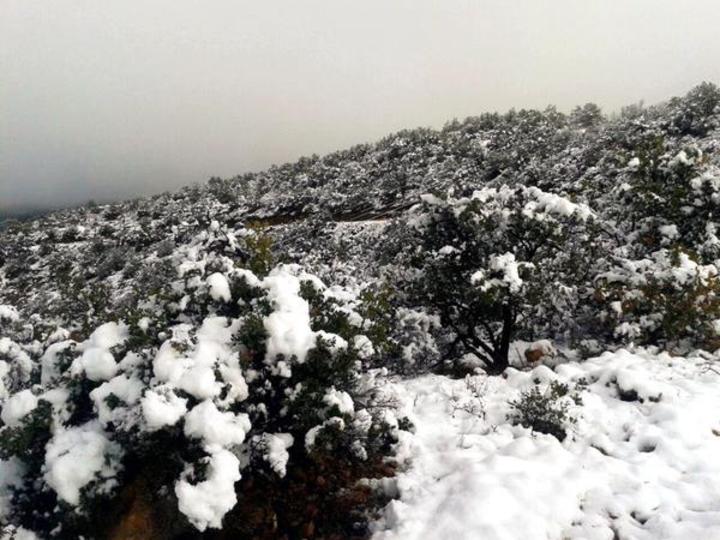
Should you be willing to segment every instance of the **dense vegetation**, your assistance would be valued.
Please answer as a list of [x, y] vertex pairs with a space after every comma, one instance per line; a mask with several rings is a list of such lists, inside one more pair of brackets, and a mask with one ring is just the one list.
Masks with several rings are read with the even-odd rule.
[[[248, 174], [146, 199], [60, 211], [33, 220], [8, 223], [0, 233], [0, 458], [14, 467], [13, 494], [2, 520], [45, 536], [130, 536], [129, 513], [159, 538], [215, 534], [231, 537], [366, 537], [374, 513], [392, 493], [379, 487], [393, 474], [395, 442], [412, 425], [396, 415], [382, 382], [390, 376], [434, 371], [460, 375], [480, 370], [499, 375], [511, 364], [512, 342], [550, 340], [566, 355], [581, 358], [621, 346], [653, 346], [677, 353], [720, 346], [720, 212], [720, 89], [706, 82], [682, 97], [654, 107], [630, 106], [611, 119], [590, 103], [566, 115], [554, 109], [488, 114], [450, 123], [441, 130], [419, 129], [397, 133], [379, 142]], [[542, 396], [529, 393], [517, 405], [517, 423], [565, 434], [556, 424], [564, 409], [537, 410]]]

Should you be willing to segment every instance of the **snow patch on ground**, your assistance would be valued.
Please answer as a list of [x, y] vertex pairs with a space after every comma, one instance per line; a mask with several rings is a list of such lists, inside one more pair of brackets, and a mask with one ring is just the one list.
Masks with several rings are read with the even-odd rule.
[[[507, 378], [478, 376], [464, 381], [431, 375], [397, 383], [397, 393], [415, 425], [416, 434], [404, 433], [398, 449], [408, 468], [397, 477], [399, 499], [389, 504], [375, 534], [375, 540], [437, 538], [498, 540], [503, 539], [543, 540], [565, 538], [595, 540], [630, 538], [638, 540], [702, 538], [720, 538], [720, 392], [720, 377], [699, 358], [682, 358], [621, 350], [580, 363], [561, 364], [554, 371], [543, 365], [531, 371], [508, 370]], [[572, 411], [579, 419], [564, 442], [506, 422], [510, 401], [518, 398], [521, 391], [556, 380], [573, 384], [583, 380], [588, 384], [581, 392], [583, 404]], [[478, 384], [484, 391], [477, 395]], [[466, 404], [476, 400], [474, 408]]]

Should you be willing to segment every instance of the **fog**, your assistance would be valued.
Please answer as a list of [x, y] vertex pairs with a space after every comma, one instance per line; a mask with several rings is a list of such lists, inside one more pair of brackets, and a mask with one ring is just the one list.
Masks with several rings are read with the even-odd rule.
[[514, 0], [331, 0], [217, 1], [3, 0], [0, 4], [0, 211], [75, 204], [92, 199], [100, 201], [160, 192], [216, 176], [226, 177], [315, 153], [320, 154], [379, 138], [401, 128], [442, 125], [448, 120], [491, 111], [555, 105], [564, 110], [592, 100], [608, 111], [642, 100], [649, 104], [683, 93], [702, 80], [720, 81], [720, 3], [715, 0], [676, 1]]

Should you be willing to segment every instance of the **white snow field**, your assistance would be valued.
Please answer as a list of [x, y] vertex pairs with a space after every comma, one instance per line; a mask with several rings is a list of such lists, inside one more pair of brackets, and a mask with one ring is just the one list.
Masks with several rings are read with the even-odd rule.
[[[622, 350], [579, 363], [560, 364], [554, 371], [544, 365], [527, 372], [509, 368], [505, 378], [479, 375], [458, 381], [434, 374], [397, 383], [396, 391], [417, 429], [400, 442], [406, 467], [397, 480], [398, 499], [389, 504], [375, 531], [374, 540], [565, 540], [597, 540], [720, 539], [720, 375], [701, 357], [679, 358], [642, 351], [633, 353]], [[554, 379], [570, 383], [585, 379], [588, 384], [581, 393], [584, 404], [570, 408], [577, 419], [564, 442], [508, 423], [509, 402], [538, 382], [542, 386]]]

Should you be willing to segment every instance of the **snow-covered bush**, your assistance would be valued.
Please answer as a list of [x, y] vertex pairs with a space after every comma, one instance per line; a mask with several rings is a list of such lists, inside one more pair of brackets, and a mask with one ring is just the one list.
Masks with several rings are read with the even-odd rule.
[[403, 241], [395, 257], [398, 280], [406, 291], [406, 302], [412, 305], [425, 307], [439, 318], [439, 327], [449, 334], [442, 340], [448, 344], [444, 353], [455, 359], [470, 352], [491, 371], [500, 372], [507, 368], [510, 342], [520, 332], [531, 334], [549, 329], [557, 332], [567, 325], [581, 295], [586, 262], [591, 252], [594, 216], [589, 207], [534, 187], [504, 186], [475, 191], [470, 197], [441, 199], [427, 195], [402, 234]]
[[[134, 500], [140, 490], [148, 490], [159, 516], [183, 516], [169, 521], [175, 535], [192, 526], [200, 531], [229, 524], [241, 537], [301, 536], [307, 526], [321, 534], [352, 535], [361, 526], [375, 494], [357, 481], [366, 476], [386, 476], [397, 424], [384, 419], [384, 407], [374, 403], [374, 385], [363, 382], [362, 367], [373, 355], [372, 343], [363, 333], [357, 298], [346, 290], [328, 286], [296, 266], [278, 266], [262, 278], [236, 264], [218, 248], [218, 237], [233, 243], [232, 233], [213, 226], [171, 254], [177, 274], [158, 291], [129, 307], [122, 320], [103, 323], [79, 343], [61, 331], [43, 345], [0, 340], [0, 355], [12, 355], [13, 366], [27, 364], [27, 374], [11, 378], [14, 386], [1, 395], [0, 459], [19, 462], [24, 475], [3, 520], [47, 536], [96, 535], [123, 521], [117, 501]], [[14, 319], [18, 314], [8, 307], [1, 314]], [[0, 366], [6, 373], [9, 363], [4, 359]]]
[[508, 419], [511, 423], [521, 425], [534, 431], [552, 435], [562, 442], [567, 436], [568, 429], [578, 420], [569, 412], [572, 405], [582, 405], [582, 400], [577, 390], [569, 385], [558, 381], [552, 381], [546, 385], [535, 385], [531, 388], [521, 393], [519, 398], [510, 402], [511, 410]]
[[422, 372], [436, 368], [442, 359], [440, 347], [436, 340], [435, 335], [441, 327], [440, 319], [438, 315], [428, 313], [420, 309], [405, 308], [401, 306], [396, 309], [396, 318], [393, 325], [393, 341], [396, 345], [398, 354], [401, 360], [398, 367], [398, 371], [413, 372]]
[[671, 118], [670, 126], [674, 133], [682, 135], [704, 136], [720, 126], [720, 89], [715, 84], [704, 82], [694, 88], [683, 98], [673, 98], [670, 102], [669, 106]]
[[715, 350], [720, 343], [720, 279], [716, 266], [712, 264], [703, 265], [696, 262], [690, 254], [684, 251], [662, 249], [643, 259], [637, 260], [620, 259], [617, 265], [598, 277], [595, 295], [605, 309], [600, 316], [618, 340], [627, 343], [661, 345], [672, 348], [678, 346], [703, 347]]
[[[116, 204], [82, 207], [0, 224], [0, 520], [49, 536], [134, 536], [128, 527], [149, 524], [148, 536], [190, 537], [222, 524], [228, 536], [260, 538], [361, 535], [367, 509], [379, 502], [369, 486], [393, 482], [357, 483], [359, 478], [388, 475], [395, 430], [408, 424], [387, 410], [394, 397], [380, 395], [377, 385], [388, 369], [407, 376], [439, 368], [489, 384], [464, 388], [451, 405], [459, 422], [468, 414], [485, 430], [504, 422], [509, 397], [493, 405], [492, 390], [519, 373], [525, 378], [536, 372], [505, 372], [509, 378], [488, 378], [477, 370], [502, 371], [511, 339], [551, 341], [566, 358], [591, 358], [619, 342], [660, 346], [679, 352], [690, 347], [718, 348], [718, 203], [720, 199], [720, 92], [706, 83], [685, 96], [655, 107], [627, 107], [619, 117], [604, 118], [597, 106], [585, 105], [566, 115], [553, 108], [487, 114], [449, 123], [442, 129], [403, 130], [379, 141], [233, 178]], [[515, 422], [562, 435], [562, 411], [544, 390], [523, 388]], [[643, 372], [595, 383], [596, 390], [650, 403], [660, 397], [643, 393]], [[447, 448], [444, 438], [418, 424], [418, 433]], [[446, 200], [427, 196], [420, 207], [415, 202], [425, 193], [450, 193]], [[525, 357], [533, 365], [543, 351], [533, 346]], [[420, 407], [440, 405], [442, 400], [417, 400]], [[417, 388], [443, 380], [431, 375]], [[456, 475], [441, 476], [456, 489]], [[522, 347], [511, 346], [522, 363]], [[608, 363], [604, 355], [589, 363]]]
[[712, 261], [720, 255], [720, 241], [716, 234], [720, 221], [720, 168], [709, 163], [701, 148], [696, 145], [686, 145], [674, 148], [668, 145], [663, 138], [648, 138], [635, 147], [622, 178], [623, 182], [615, 189], [619, 194], [618, 219], [619, 225], [628, 235], [627, 241], [637, 255], [643, 255], [664, 247], [676, 246], [695, 251], [706, 261]]
[[581, 129], [591, 129], [602, 123], [604, 119], [602, 112], [599, 106], [593, 103], [586, 103], [585, 105], [575, 107], [570, 115], [570, 122], [575, 126]]

